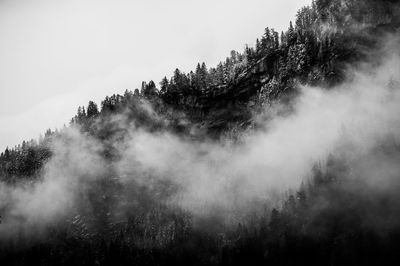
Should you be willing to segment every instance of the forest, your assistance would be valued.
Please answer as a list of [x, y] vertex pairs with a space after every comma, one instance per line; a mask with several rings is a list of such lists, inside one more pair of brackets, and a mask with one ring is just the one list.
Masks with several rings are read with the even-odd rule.
[[280, 33], [267, 26], [252, 48], [248, 46], [241, 52], [231, 51], [229, 57], [212, 67], [200, 61], [192, 72], [186, 73], [176, 68], [172, 77], [165, 77], [159, 82], [143, 81], [140, 88], [105, 97], [99, 105], [92, 101], [86, 106], [80, 106], [68, 125], [55, 130], [48, 129], [42, 136], [5, 149], [0, 155], [0, 265], [394, 265], [400, 258], [400, 119], [399, 115], [400, 93], [400, 4], [395, 0], [317, 0], [300, 9], [286, 31]]

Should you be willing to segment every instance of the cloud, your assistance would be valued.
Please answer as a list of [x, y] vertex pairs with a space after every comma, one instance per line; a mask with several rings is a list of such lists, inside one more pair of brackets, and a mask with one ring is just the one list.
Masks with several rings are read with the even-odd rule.
[[[391, 49], [390, 53], [372, 66], [367, 63], [356, 70], [349, 70], [349, 80], [342, 85], [328, 90], [314, 87], [302, 86], [290, 112], [272, 117], [262, 128], [248, 132], [238, 144], [227, 140], [192, 139], [166, 131], [147, 131], [132, 124], [125, 114], [111, 117], [107, 122], [98, 121], [97, 128], [105, 127], [110, 130], [122, 130], [123, 134], [103, 142], [83, 133], [77, 128], [70, 128], [61, 133], [61, 137], [54, 139], [52, 146], [53, 156], [44, 168], [42, 179], [32, 184], [11, 185], [1, 184], [0, 192], [3, 223], [0, 227], [0, 234], [11, 234], [21, 228], [40, 227], [67, 219], [71, 215], [78, 213], [97, 213], [96, 204], [112, 198], [106, 210], [119, 219], [147, 200], [178, 206], [198, 218], [217, 214], [225, 222], [237, 221], [247, 213], [260, 209], [267, 202], [276, 203], [276, 195], [290, 189], [296, 189], [311, 173], [313, 165], [317, 162], [323, 162], [331, 154], [343, 154], [357, 175], [363, 175], [367, 186], [379, 183], [381, 189], [387, 189], [397, 182], [399, 167], [387, 156], [375, 163], [377, 169], [370, 168], [375, 149], [388, 139], [400, 143], [400, 89], [399, 84], [400, 56]], [[150, 116], [155, 114], [146, 103], [143, 110]], [[105, 155], [111, 148], [114, 155], [110, 158]]]

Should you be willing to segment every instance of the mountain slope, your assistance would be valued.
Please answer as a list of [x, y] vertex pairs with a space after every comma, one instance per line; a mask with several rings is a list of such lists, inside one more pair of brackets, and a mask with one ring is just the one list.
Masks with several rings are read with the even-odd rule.
[[[195, 71], [186, 74], [177, 69], [171, 78], [163, 78], [158, 89], [153, 81], [143, 82], [141, 90], [126, 91], [124, 95], [107, 96], [99, 107], [93, 102], [79, 109], [69, 126], [53, 132], [49, 130], [38, 142], [32, 140], [12, 149], [8, 149], [0, 155], [0, 260], [5, 265], [129, 265], [266, 265], [388, 265], [399, 260], [400, 221], [398, 169], [397, 163], [400, 153], [396, 113], [398, 100], [398, 78], [394, 77], [387, 86], [385, 72], [395, 73], [394, 65], [381, 64], [381, 49], [388, 36], [399, 36], [399, 3], [387, 0], [319, 0], [298, 11], [295, 23], [291, 23], [287, 31], [280, 34], [268, 28], [254, 48], [247, 47], [243, 53], [232, 52], [231, 56], [214, 68], [199, 63]], [[328, 153], [316, 152], [317, 156], [307, 157], [322, 146], [331, 147], [322, 140], [330, 140], [344, 123], [340, 139]], [[314, 165], [306, 177], [298, 164], [302, 156], [307, 166]], [[364, 64], [369, 66], [362, 75], [350, 70], [355, 66], [362, 68]], [[287, 172], [303, 181], [301, 185], [284, 177]], [[301, 117], [321, 112], [320, 116], [306, 121]], [[362, 126], [351, 120], [353, 114], [361, 118]], [[352, 138], [345, 134], [353, 129], [360, 137]], [[311, 88], [302, 89], [302, 85], [323, 87], [317, 92]], [[372, 66], [387, 67], [376, 71]], [[302, 139], [296, 135], [312, 134]], [[338, 126], [330, 130], [330, 122]]]

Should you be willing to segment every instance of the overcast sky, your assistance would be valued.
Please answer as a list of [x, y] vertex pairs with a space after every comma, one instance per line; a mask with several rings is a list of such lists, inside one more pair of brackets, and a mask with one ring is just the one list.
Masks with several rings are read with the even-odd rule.
[[163, 76], [171, 76], [174, 69], [178, 68], [186, 72], [195, 68], [197, 62], [206, 62], [207, 66], [214, 66], [229, 55], [230, 50], [243, 51], [245, 44], [253, 45], [256, 39], [262, 35], [265, 27], [274, 28], [279, 31], [287, 29], [289, 21], [294, 19], [296, 12], [300, 7], [309, 4], [312, 0], [134, 0], [128, 1], [118, 0], [102, 1], [10, 0], [0, 0], [0, 150], [13, 146], [25, 140], [36, 138], [48, 128], [60, 127], [74, 116], [79, 105], [86, 105], [90, 99], [99, 103], [107, 94], [122, 93], [126, 89], [134, 89], [139, 87], [142, 80], [154, 80], [157, 85]]

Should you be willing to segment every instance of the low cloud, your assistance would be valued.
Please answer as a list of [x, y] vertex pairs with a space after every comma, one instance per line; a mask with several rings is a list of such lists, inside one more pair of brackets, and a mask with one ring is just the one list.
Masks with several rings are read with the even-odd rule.
[[[226, 221], [238, 219], [250, 211], [255, 211], [266, 203], [275, 204], [279, 193], [296, 188], [309, 176], [315, 163], [322, 162], [331, 154], [342, 154], [347, 159], [355, 173], [363, 176], [367, 185], [385, 190], [397, 183], [400, 170], [392, 159], [399, 157], [387, 155], [380, 158], [374, 156], [376, 147], [390, 139], [391, 143], [399, 143], [400, 133], [400, 56], [391, 50], [390, 54], [381, 60], [379, 64], [361, 66], [357, 71], [349, 70], [349, 80], [342, 85], [329, 90], [301, 85], [299, 95], [294, 102], [290, 112], [283, 115], [277, 115], [265, 122], [262, 128], [246, 132], [239, 144], [226, 140], [195, 140], [164, 131], [151, 132], [134, 126], [124, 115], [113, 116], [108, 122], [125, 133], [105, 143], [84, 134], [77, 128], [66, 129], [52, 141], [53, 156], [44, 168], [42, 178], [32, 183], [11, 185], [0, 184], [0, 206], [3, 222], [0, 226], [0, 236], [11, 236], [32, 227], [44, 229], [48, 224], [63, 221], [80, 212], [94, 212], [92, 204], [88, 204], [90, 197], [109, 198], [111, 185], [95, 186], [96, 181], [108, 180], [116, 186], [124, 187], [114, 199], [107, 215], [120, 218], [139, 202], [138, 195], [147, 191], [150, 198], [179, 207], [198, 217], [217, 212]], [[104, 154], [111, 148], [117, 156], [111, 160], [106, 160]], [[148, 104], [145, 112], [153, 114]]]

